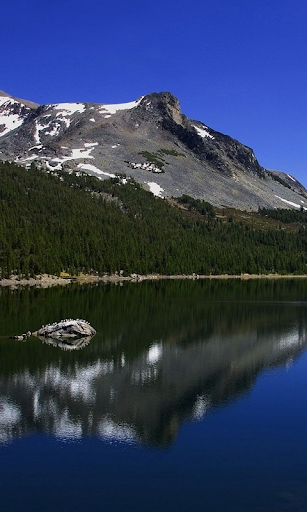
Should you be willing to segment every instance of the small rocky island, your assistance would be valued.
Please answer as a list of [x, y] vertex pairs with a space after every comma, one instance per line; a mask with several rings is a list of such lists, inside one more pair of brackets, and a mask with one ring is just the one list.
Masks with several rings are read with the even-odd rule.
[[81, 338], [95, 335], [96, 331], [87, 321], [79, 319], [67, 319], [56, 322], [42, 326], [39, 330], [32, 332], [33, 336], [41, 337], [45, 337], [58, 339]]
[[11, 336], [11, 338], [21, 341], [25, 341], [31, 335], [35, 336], [45, 343], [60, 347], [61, 348], [77, 349], [84, 347], [92, 338], [96, 334], [96, 330], [85, 320], [79, 319], [66, 319], [50, 324], [44, 325], [38, 330], [33, 332], [29, 331], [26, 333], [21, 335]]

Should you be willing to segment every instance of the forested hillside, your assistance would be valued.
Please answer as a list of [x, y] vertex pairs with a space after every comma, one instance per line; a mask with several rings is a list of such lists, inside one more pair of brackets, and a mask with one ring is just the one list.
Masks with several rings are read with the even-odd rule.
[[156, 197], [142, 189], [135, 181], [118, 177], [104, 181], [85, 175], [63, 172], [54, 176], [38, 170], [33, 166], [27, 170], [11, 163], [0, 163], [0, 264], [2, 277], [14, 274], [35, 275], [41, 273], [58, 274], [63, 271], [73, 274], [80, 272], [104, 274], [122, 270], [126, 274], [134, 273], [189, 274], [194, 272], [198, 274], [279, 273], [305, 273], [307, 261], [307, 238], [303, 231], [293, 233], [280, 229], [258, 230], [243, 222], [223, 222], [214, 216], [214, 212], [208, 203], [195, 202], [187, 197], [181, 198], [181, 205], [196, 212], [194, 216], [185, 215], [180, 208], [175, 208], [167, 201]]

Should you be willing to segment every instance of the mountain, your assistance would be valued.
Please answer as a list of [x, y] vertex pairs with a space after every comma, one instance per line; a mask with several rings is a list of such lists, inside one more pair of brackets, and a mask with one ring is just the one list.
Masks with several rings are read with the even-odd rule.
[[152, 93], [129, 103], [107, 105], [92, 103], [67, 103], [42, 105], [18, 99], [0, 90], [0, 159], [14, 161], [26, 166], [33, 162], [48, 170], [79, 170], [103, 179], [120, 174], [129, 175], [156, 195], [180, 197], [183, 193], [207, 201], [216, 206], [223, 205], [243, 209], [257, 210], [259, 206], [270, 208], [307, 207], [307, 190], [292, 176], [276, 171], [267, 170], [260, 166], [252, 149], [232, 138], [216, 131], [199, 121], [190, 119], [182, 114], [178, 100], [170, 92]]

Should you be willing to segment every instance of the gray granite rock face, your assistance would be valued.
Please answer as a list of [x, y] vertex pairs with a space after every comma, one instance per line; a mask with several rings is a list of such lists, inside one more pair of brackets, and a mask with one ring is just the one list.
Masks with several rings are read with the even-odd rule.
[[55, 323], [46, 325], [41, 327], [38, 331], [33, 332], [32, 334], [41, 338], [42, 337], [59, 339], [80, 338], [92, 337], [97, 332], [87, 321], [78, 319], [77, 320], [71, 319], [66, 319]]
[[14, 98], [0, 91], [0, 159], [15, 161], [26, 167], [32, 162], [49, 172], [68, 171], [86, 172], [103, 180], [118, 174], [127, 174], [151, 191], [153, 183], [161, 188], [161, 196], [178, 197], [185, 194], [207, 201], [216, 206], [226, 206], [255, 211], [260, 207], [294, 208], [307, 207], [307, 191], [292, 175], [271, 171], [260, 166], [252, 149], [232, 138], [216, 131], [199, 121], [190, 119], [182, 114], [178, 100], [170, 92], [152, 93], [126, 104], [110, 105], [87, 103], [66, 103], [40, 106]]

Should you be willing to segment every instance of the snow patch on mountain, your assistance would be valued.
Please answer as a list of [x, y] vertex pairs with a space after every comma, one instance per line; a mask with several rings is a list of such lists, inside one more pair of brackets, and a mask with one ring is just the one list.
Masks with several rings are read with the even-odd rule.
[[142, 99], [142, 98], [138, 99], [138, 100], [126, 103], [118, 104], [104, 104], [100, 106], [99, 112], [102, 114], [108, 114], [108, 116], [106, 115], [103, 117], [109, 117], [113, 114], [120, 110], [127, 110], [131, 109], [135, 107], [139, 104]]
[[84, 143], [85, 148], [86, 147], [90, 147], [88, 148], [93, 147], [98, 145], [98, 142], [93, 142], [95, 143]]
[[207, 128], [204, 124], [202, 128], [201, 128], [195, 125], [192, 126], [196, 129], [196, 130], [199, 135], [203, 138], [207, 138], [214, 139], [214, 138], [208, 131], [208, 126]]
[[34, 138], [37, 144], [41, 144], [41, 131], [43, 136], [49, 136], [53, 137], [59, 135], [64, 123], [66, 129], [70, 124], [70, 120], [64, 118], [52, 120], [51, 115], [47, 115], [35, 121], [35, 129]]
[[45, 163], [45, 164], [47, 168], [48, 169], [52, 171], [59, 171], [57, 170], [61, 171], [63, 168], [62, 169], [62, 165], [63, 164], [59, 163], [55, 165], [46, 160]]
[[[282, 198], [279, 196], [275, 194], [275, 198], [276, 197], [285, 203], [289, 205], [297, 208], [301, 208], [301, 205], [298, 204], [287, 200]], [[306, 209], [305, 207], [304, 209]]]
[[288, 178], [295, 182], [297, 181], [291, 176], [292, 175], [287, 174]]
[[[59, 134], [62, 127], [61, 123], [54, 122], [50, 130], [45, 131], [45, 135], [48, 135], [53, 137]], [[65, 122], [68, 120], [64, 119], [63, 120], [66, 125], [66, 127], [69, 127], [69, 122]]]
[[0, 97], [0, 106], [4, 105], [5, 104], [9, 105], [10, 103], [12, 104], [16, 102], [13, 99], [6, 96], [2, 96], [4, 97]]
[[89, 158], [90, 159], [94, 159], [94, 157], [90, 155], [90, 154], [93, 149], [93, 148], [86, 149], [82, 148], [71, 149], [72, 154], [69, 156], [64, 156], [60, 158], [55, 158], [51, 161], [59, 162], [62, 163], [70, 160], [81, 159], [85, 159]]
[[17, 114], [13, 114], [4, 119], [1, 115], [0, 122], [0, 128], [1, 130], [1, 125], [4, 125], [4, 129], [0, 132], [2, 136], [22, 125], [23, 121], [22, 117], [21, 119]]
[[[34, 154], [30, 156], [25, 158], [20, 158], [20, 161], [23, 162], [27, 162], [32, 161], [39, 158], [40, 157], [36, 154]], [[18, 159], [17, 160], [18, 162]]]
[[35, 123], [35, 127], [34, 138], [38, 146], [39, 144], [40, 146], [40, 131], [46, 127], [42, 125], [37, 121]]
[[[35, 132], [34, 136], [35, 140], [38, 144], [41, 142], [41, 135], [53, 137], [60, 135], [61, 130], [69, 128], [71, 122], [71, 118], [74, 114], [78, 113], [82, 114], [85, 110], [85, 105], [82, 103], [62, 103], [60, 104], [53, 104], [47, 106], [47, 110], [48, 114], [41, 117], [35, 121]], [[55, 113], [55, 118], [51, 115]]]
[[15, 129], [19, 127], [23, 124], [24, 120], [24, 116], [19, 114], [21, 114], [20, 109], [20, 105], [14, 99], [7, 97], [0, 97], [0, 137]]
[[28, 151], [31, 151], [35, 149], [42, 149], [43, 147], [43, 145], [41, 144], [40, 144], [30, 147]]
[[150, 190], [150, 192], [154, 194], [156, 196], [161, 198], [165, 198], [164, 197], [162, 194], [163, 191], [164, 193], [164, 189], [158, 184], [154, 182], [145, 182], [148, 186]]
[[[71, 155], [64, 155], [60, 157], [56, 157], [52, 158], [48, 157], [43, 154], [34, 153], [25, 158], [19, 158], [19, 162], [31, 162], [35, 160], [43, 161], [46, 166], [49, 170], [62, 170], [63, 168], [62, 164], [66, 163], [68, 161], [82, 159], [94, 159], [94, 157], [90, 154], [93, 149], [98, 145], [98, 141], [94, 143], [84, 143], [85, 148], [75, 148], [70, 151]], [[101, 174], [106, 174], [106, 176], [114, 177], [115, 175], [103, 172], [99, 169], [94, 166], [88, 166], [87, 169], [95, 172]], [[39, 149], [38, 150], [43, 149], [42, 143], [35, 146], [32, 146], [31, 150]], [[36, 138], [39, 138], [39, 131], [37, 131], [35, 135]], [[62, 146], [62, 149], [69, 149], [66, 147]]]
[[93, 173], [104, 175], [113, 178], [115, 178], [115, 174], [105, 172], [95, 166], [91, 164], [78, 164], [78, 168], [79, 168], [86, 171], [95, 172]]
[[[85, 111], [85, 105], [82, 103], [61, 103], [59, 104], [52, 105], [53, 108], [62, 111], [57, 114], [58, 115], [67, 115], [71, 116], [77, 112], [82, 113]], [[66, 114], [63, 113], [65, 112]]]

